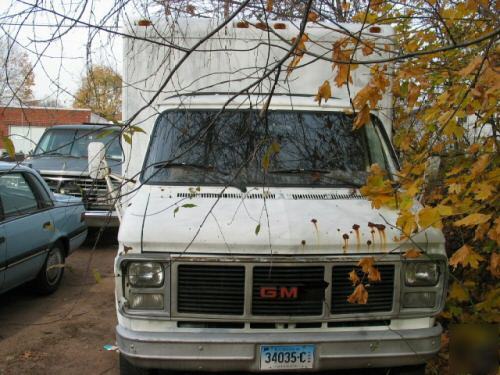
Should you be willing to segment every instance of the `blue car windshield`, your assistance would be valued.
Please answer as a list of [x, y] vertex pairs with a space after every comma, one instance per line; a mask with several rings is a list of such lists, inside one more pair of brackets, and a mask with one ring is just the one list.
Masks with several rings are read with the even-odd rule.
[[269, 111], [263, 119], [257, 110], [228, 110], [221, 113], [216, 110], [175, 110], [162, 113], [156, 122], [142, 174], [142, 181], [147, 184], [202, 185], [288, 186], [360, 186], [364, 184], [371, 164], [376, 163], [388, 170], [387, 158], [380, 135], [375, 126], [371, 123], [359, 130], [353, 130], [354, 116], [341, 112], [291, 111]]
[[47, 155], [69, 156], [83, 158], [87, 158], [88, 152], [88, 145], [92, 142], [100, 142], [104, 144], [106, 149], [106, 157], [112, 159], [117, 159], [121, 160], [122, 156], [121, 146], [119, 141], [120, 135], [119, 131], [111, 131], [104, 129], [100, 130], [66, 129], [49, 129], [43, 135], [34, 152], [34, 156]]

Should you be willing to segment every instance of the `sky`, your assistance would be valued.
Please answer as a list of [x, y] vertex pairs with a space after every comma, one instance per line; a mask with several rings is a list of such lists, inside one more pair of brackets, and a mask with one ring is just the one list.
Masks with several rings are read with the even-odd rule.
[[[34, 68], [35, 81], [34, 92], [35, 99], [57, 99], [60, 106], [71, 106], [73, 102], [73, 95], [78, 89], [82, 78], [86, 72], [88, 64], [101, 64], [109, 66], [121, 73], [121, 62], [122, 44], [121, 37], [77, 23], [53, 13], [52, 11], [74, 18], [78, 18], [78, 14], [82, 14], [80, 21], [94, 25], [101, 24], [110, 30], [118, 30], [115, 18], [109, 20], [103, 19], [110, 11], [115, 2], [110, 0], [96, 0], [92, 1], [64, 0], [49, 2], [40, 2], [42, 7], [50, 7], [51, 11], [33, 7], [35, 0], [22, 1], [0, 0], [0, 33], [5, 35], [27, 53]], [[28, 15], [27, 10], [35, 11]]]

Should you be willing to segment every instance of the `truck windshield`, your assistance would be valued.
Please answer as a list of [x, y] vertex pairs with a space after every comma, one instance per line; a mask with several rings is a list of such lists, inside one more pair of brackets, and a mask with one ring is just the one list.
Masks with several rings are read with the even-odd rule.
[[87, 158], [88, 152], [88, 144], [92, 142], [102, 142], [106, 148], [106, 157], [112, 159], [122, 159], [122, 152], [119, 140], [120, 136], [119, 131], [110, 131], [105, 129], [101, 130], [65, 129], [49, 129], [44, 133], [37, 146], [34, 152], [34, 156], [49, 155], [68, 156], [82, 158]]
[[373, 124], [369, 124], [359, 130], [352, 131], [354, 116], [340, 112], [284, 111], [269, 111], [265, 119], [259, 118], [259, 111], [245, 110], [231, 110], [220, 113], [216, 110], [175, 110], [162, 113], [156, 123], [152, 136], [142, 175], [143, 182], [147, 184], [265, 186], [362, 186], [365, 182], [369, 165], [376, 163], [387, 170], [387, 160], [380, 137]]

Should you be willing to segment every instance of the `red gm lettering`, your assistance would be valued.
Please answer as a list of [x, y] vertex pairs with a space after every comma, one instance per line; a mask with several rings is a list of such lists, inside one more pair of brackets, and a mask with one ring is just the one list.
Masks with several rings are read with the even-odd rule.
[[273, 299], [277, 298], [278, 294], [277, 293], [277, 288], [275, 287], [261, 287], [260, 290], [260, 297], [262, 298], [269, 299]]
[[260, 297], [264, 299], [298, 299], [298, 287], [278, 287], [266, 286], [260, 288]]
[[298, 288], [296, 287], [291, 287], [289, 288], [285, 287], [281, 287], [280, 290], [280, 297], [284, 299], [296, 299], [298, 296]]

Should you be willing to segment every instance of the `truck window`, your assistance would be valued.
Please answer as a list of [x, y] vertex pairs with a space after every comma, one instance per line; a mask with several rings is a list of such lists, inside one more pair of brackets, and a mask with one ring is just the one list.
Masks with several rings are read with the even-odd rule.
[[[158, 119], [153, 132], [142, 178], [145, 183], [153, 184], [224, 185], [230, 183], [258, 186], [302, 186], [306, 185], [329, 186], [360, 186], [364, 184], [369, 166], [374, 162], [387, 169], [387, 165], [380, 138], [371, 123], [356, 132], [352, 130], [354, 116], [341, 112], [283, 111], [270, 111], [266, 119], [260, 119], [258, 111], [226, 111], [220, 114], [215, 110], [182, 111], [165, 111]], [[266, 171], [264, 167], [267, 157], [270, 161]], [[275, 152], [273, 145], [279, 145], [279, 152]]]
[[93, 131], [78, 129], [49, 129], [44, 133], [35, 150], [34, 155], [51, 155], [68, 156], [82, 158], [87, 158], [87, 150], [89, 142], [102, 142], [106, 147], [106, 157], [113, 159], [121, 159], [122, 152], [119, 140], [120, 136], [118, 131], [114, 131], [110, 133], [105, 133], [105, 130], [91, 130]]

